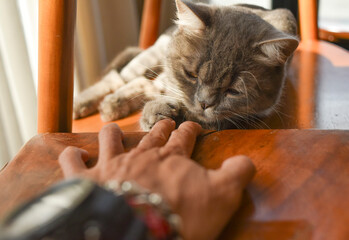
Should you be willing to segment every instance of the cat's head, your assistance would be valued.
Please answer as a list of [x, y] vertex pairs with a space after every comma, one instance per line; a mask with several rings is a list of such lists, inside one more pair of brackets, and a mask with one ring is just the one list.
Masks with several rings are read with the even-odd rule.
[[279, 31], [270, 24], [243, 7], [227, 7], [211, 6], [203, 4], [197, 4], [176, 0], [178, 21], [176, 21], [178, 28], [174, 35], [168, 51], [167, 64], [172, 79], [179, 88], [181, 93], [178, 93], [182, 99], [189, 113], [196, 116], [199, 121], [207, 123], [251, 115], [259, 115], [266, 114], [278, 101], [283, 84], [285, 64], [298, 45], [298, 40], [294, 37]]

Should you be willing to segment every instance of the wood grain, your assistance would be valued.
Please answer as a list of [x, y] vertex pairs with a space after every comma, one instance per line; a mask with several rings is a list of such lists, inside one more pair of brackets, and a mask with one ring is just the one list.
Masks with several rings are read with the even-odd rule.
[[[241, 207], [222, 233], [220, 239], [302, 239], [323, 240], [327, 239], [346, 240], [349, 236], [347, 225], [349, 221], [349, 213], [347, 206], [349, 195], [349, 166], [347, 162], [349, 154], [349, 131], [325, 130], [229, 130], [207, 134], [200, 136], [192, 157], [200, 164], [207, 168], [217, 169], [226, 158], [239, 154], [247, 155], [252, 159], [257, 168], [257, 174], [247, 188], [243, 198]], [[96, 133], [74, 134], [60, 133], [40, 134], [28, 142], [15, 158], [0, 174], [0, 184], [3, 188], [0, 192], [0, 217], [4, 216], [10, 209], [34, 196], [62, 178], [62, 174], [57, 161], [58, 155], [67, 145], [73, 145], [89, 151], [90, 155], [89, 166], [93, 165], [96, 161], [98, 154], [98, 139]], [[145, 133], [125, 133], [125, 144], [128, 150], [135, 146]]]
[[38, 133], [51, 132], [71, 132], [72, 122], [73, 90], [73, 45], [76, 11], [76, 0], [39, 0], [39, 66], [38, 107]]
[[[348, 183], [349, 166], [347, 162], [349, 154], [349, 131], [291, 130], [231, 130], [215, 133], [204, 138], [198, 143], [194, 156], [201, 164], [208, 168], [217, 168], [226, 157], [241, 154], [251, 157], [257, 168], [257, 174], [247, 189], [246, 195], [242, 207], [223, 235], [223, 239], [242, 239], [238, 236], [245, 235], [245, 231], [255, 231], [247, 227], [257, 222], [263, 222], [294, 221], [302, 224], [298, 230], [294, 232], [293, 238], [284, 238], [281, 231], [271, 239], [347, 239], [349, 235], [346, 225], [349, 220], [349, 212], [347, 208], [349, 194]], [[296, 238], [300, 234], [312, 235], [307, 238]]]

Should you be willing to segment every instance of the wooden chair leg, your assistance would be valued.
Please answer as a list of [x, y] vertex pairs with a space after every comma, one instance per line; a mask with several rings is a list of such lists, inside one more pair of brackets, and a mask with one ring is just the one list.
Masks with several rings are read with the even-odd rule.
[[160, 21], [161, 0], [145, 0], [142, 17], [142, 22], [141, 26], [140, 35], [139, 46], [144, 49], [145, 49], [152, 45], [156, 40], [158, 36], [159, 23]]
[[39, 75], [38, 98], [38, 133], [51, 132], [71, 132], [72, 126], [73, 87], [73, 61], [74, 34], [76, 15], [76, 0], [39, 0]]
[[314, 40], [318, 39], [317, 15], [317, 1], [315, 0], [298, 0], [299, 8], [300, 29], [301, 37], [303, 41]]

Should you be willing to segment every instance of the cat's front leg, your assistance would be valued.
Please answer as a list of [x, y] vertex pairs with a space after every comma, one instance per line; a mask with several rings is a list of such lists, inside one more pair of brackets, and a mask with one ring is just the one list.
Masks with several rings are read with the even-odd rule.
[[170, 118], [178, 122], [178, 118], [180, 115], [181, 103], [173, 99], [169, 99], [166, 97], [161, 97], [157, 99], [146, 103], [143, 109], [142, 114], [140, 121], [141, 128], [146, 131], [149, 131], [155, 124], [157, 122], [163, 119]]
[[73, 118], [76, 119], [85, 117], [97, 112], [98, 106], [105, 96], [115, 91], [121, 87], [125, 84], [123, 80], [120, 76], [119, 73], [114, 70], [109, 71], [100, 81], [81, 92], [74, 100], [73, 114]]
[[111, 121], [123, 118], [140, 109], [144, 106], [145, 102], [152, 100], [157, 96], [161, 94], [161, 89], [158, 88], [154, 81], [148, 79], [144, 77], [139, 77], [128, 83], [119, 89], [115, 92], [106, 96], [100, 104], [98, 108], [103, 121]]

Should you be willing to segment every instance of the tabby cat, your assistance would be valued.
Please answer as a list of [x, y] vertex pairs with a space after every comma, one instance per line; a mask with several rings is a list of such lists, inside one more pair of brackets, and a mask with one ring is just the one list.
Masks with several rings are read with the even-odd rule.
[[128, 49], [115, 59], [114, 63], [107, 70], [101, 81], [84, 91], [75, 99], [74, 108], [74, 118], [84, 117], [99, 110], [103, 121], [109, 121], [125, 117], [131, 113], [144, 107], [140, 123], [143, 130], [149, 130], [158, 121], [165, 118], [173, 118], [178, 124], [186, 120], [198, 122], [205, 128], [218, 130], [239, 127], [239, 123], [247, 119], [252, 119], [269, 115], [275, 108], [279, 102], [283, 87], [286, 69], [292, 55], [298, 45], [296, 22], [291, 12], [285, 9], [267, 10], [263, 8], [251, 5], [217, 6], [176, 0], [177, 12], [176, 28], [169, 30], [159, 38], [153, 46], [142, 52], [134, 48]]

